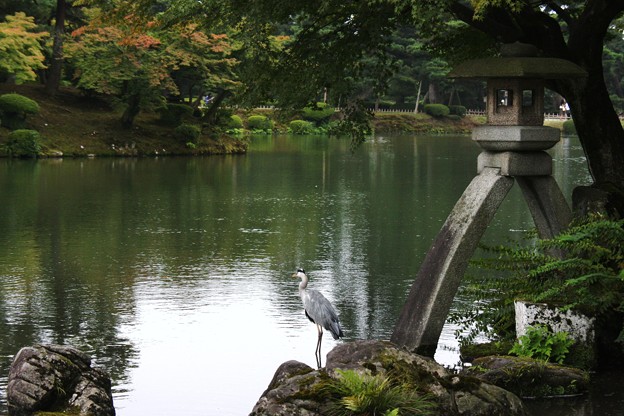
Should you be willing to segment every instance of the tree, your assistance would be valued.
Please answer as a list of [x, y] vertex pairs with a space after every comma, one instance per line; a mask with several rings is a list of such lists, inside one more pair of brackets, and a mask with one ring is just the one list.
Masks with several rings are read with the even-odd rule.
[[66, 0], [57, 0], [55, 15], [55, 21], [53, 35], [53, 41], [51, 63], [50, 61], [48, 78], [46, 81], [46, 92], [51, 95], [55, 94], [59, 87], [62, 78], [63, 56], [63, 42], [65, 34], [65, 21], [67, 6]]
[[72, 40], [66, 47], [68, 55], [76, 70], [75, 79], [78, 87], [83, 89], [113, 96], [124, 106], [121, 122], [124, 127], [128, 128], [132, 126], [134, 119], [141, 109], [158, 107], [164, 103], [165, 94], [178, 95], [179, 90], [172, 77], [173, 72], [185, 67], [197, 68], [205, 72], [204, 78], [210, 78], [209, 71], [221, 65], [228, 67], [235, 63], [228, 57], [231, 49], [226, 35], [204, 34], [196, 25], [191, 24], [162, 28], [151, 22], [146, 26], [138, 24], [130, 15], [112, 25], [108, 25], [99, 10], [93, 10], [89, 25], [78, 29], [72, 33]]
[[48, 35], [44, 32], [35, 33], [33, 30], [36, 26], [33, 18], [27, 16], [21, 12], [17, 12], [14, 16], [6, 15], [6, 22], [0, 23], [0, 72], [7, 76], [14, 76], [15, 82], [20, 83], [36, 79], [36, 70], [44, 68], [44, 56], [42, 52], [41, 40]]

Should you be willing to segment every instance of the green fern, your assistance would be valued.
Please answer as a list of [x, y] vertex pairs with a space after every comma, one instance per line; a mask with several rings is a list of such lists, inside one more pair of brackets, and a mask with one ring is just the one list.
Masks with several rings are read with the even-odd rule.
[[411, 386], [391, 382], [390, 378], [366, 373], [362, 374], [352, 370], [336, 370], [337, 376], [328, 381], [324, 388], [325, 393], [330, 397], [331, 405], [330, 415], [335, 416], [362, 415], [383, 415], [387, 416], [406, 415], [431, 415], [435, 407], [433, 400], [427, 395], [418, 394], [417, 390]]
[[[476, 301], [451, 315], [451, 321], [461, 326], [457, 333], [467, 333], [462, 342], [470, 342], [481, 331], [495, 338], [512, 339], [515, 333], [514, 300], [520, 299], [532, 302], [546, 302], [555, 304], [564, 309], [574, 309], [591, 316], [604, 317], [613, 312], [624, 312], [624, 220], [615, 221], [599, 216], [592, 216], [573, 224], [567, 231], [552, 239], [535, 239], [534, 233], [529, 235], [522, 241], [511, 246], [482, 247], [483, 252], [489, 256], [472, 262], [472, 270], [479, 270], [478, 276], [468, 275], [467, 284], [462, 290], [462, 296]], [[624, 339], [624, 327], [619, 338]]]
[[574, 342], [569, 336], [568, 332], [561, 332], [553, 333], [546, 325], [535, 325], [527, 328], [526, 334], [518, 338], [518, 341], [514, 344], [509, 353], [524, 357], [529, 357], [547, 362], [549, 361], [561, 364], [564, 360]]

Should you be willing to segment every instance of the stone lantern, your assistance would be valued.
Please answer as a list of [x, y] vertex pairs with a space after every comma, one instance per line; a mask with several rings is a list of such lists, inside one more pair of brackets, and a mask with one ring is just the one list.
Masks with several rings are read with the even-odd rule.
[[587, 73], [574, 63], [562, 59], [537, 57], [534, 46], [517, 43], [503, 46], [500, 57], [470, 60], [462, 63], [452, 70], [448, 77], [485, 79], [487, 83], [487, 123], [473, 130], [472, 138], [482, 149], [477, 161], [477, 175], [468, 186], [443, 225], [426, 256], [411, 289], [391, 338], [393, 342], [423, 354], [433, 356], [446, 318], [469, 261], [488, 225], [514, 183], [518, 181], [541, 238], [551, 238], [567, 227], [571, 218], [571, 211], [558, 185], [552, 176], [552, 158], [546, 151], [560, 140], [560, 130], [543, 126], [544, 114], [544, 87], [547, 80], [586, 77]]

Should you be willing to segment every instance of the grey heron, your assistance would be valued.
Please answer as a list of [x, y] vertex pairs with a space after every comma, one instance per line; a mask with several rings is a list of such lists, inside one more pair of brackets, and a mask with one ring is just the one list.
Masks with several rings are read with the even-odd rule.
[[312, 323], [316, 324], [318, 332], [318, 339], [315, 352], [318, 368], [321, 368], [321, 344], [323, 333], [323, 328], [329, 331], [335, 340], [344, 336], [339, 322], [337, 313], [331, 304], [321, 292], [311, 289], [307, 289], [308, 278], [304, 270], [300, 268], [291, 276], [294, 278], [300, 278], [299, 288], [299, 292], [304, 308], [305, 314]]

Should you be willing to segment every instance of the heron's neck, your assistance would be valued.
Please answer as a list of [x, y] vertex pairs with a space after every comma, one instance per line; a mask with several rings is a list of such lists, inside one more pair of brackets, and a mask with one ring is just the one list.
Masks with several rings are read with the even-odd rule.
[[303, 274], [302, 278], [301, 276], [301, 281], [299, 284], [299, 291], [302, 291], [306, 289], [308, 282], [308, 280], [307, 275]]

